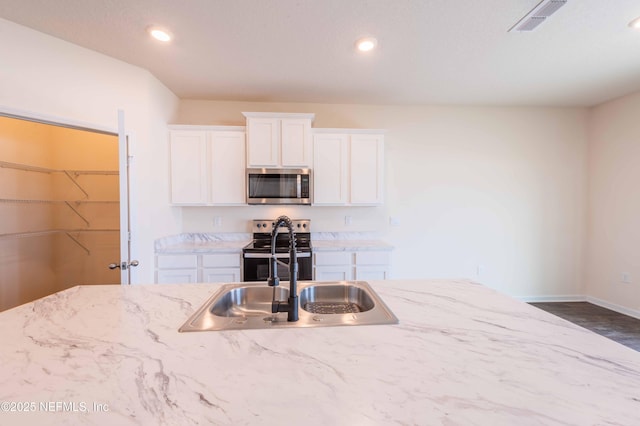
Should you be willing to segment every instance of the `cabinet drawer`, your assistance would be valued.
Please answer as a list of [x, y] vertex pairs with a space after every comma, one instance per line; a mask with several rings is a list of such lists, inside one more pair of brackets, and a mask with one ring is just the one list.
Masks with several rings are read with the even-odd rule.
[[197, 256], [193, 255], [158, 255], [157, 258], [157, 267], [160, 269], [191, 268], [197, 268]]
[[156, 276], [156, 284], [172, 284], [193, 283], [197, 282], [197, 269], [175, 269], [171, 270], [161, 270], [157, 271]]
[[390, 253], [386, 251], [369, 251], [367, 252], [359, 252], [355, 254], [355, 261], [356, 265], [386, 265], [390, 263]]
[[203, 255], [202, 260], [202, 266], [206, 268], [227, 267], [240, 267], [240, 253], [229, 253], [227, 254]]
[[314, 254], [315, 258], [315, 265], [350, 265], [352, 262], [352, 252], [318, 252]]

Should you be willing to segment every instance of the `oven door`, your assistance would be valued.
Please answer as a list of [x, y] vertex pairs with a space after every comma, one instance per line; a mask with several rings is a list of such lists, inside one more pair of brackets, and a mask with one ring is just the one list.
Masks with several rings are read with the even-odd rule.
[[[270, 275], [270, 255], [266, 254], [245, 253], [243, 256], [243, 280], [253, 282], [257, 281], [261, 282], [264, 281], [266, 282]], [[298, 280], [312, 280], [312, 258], [309, 253], [300, 253], [297, 258], [298, 264]], [[283, 281], [289, 281], [289, 271], [288, 266], [278, 264], [278, 269], [277, 273], [279, 278]], [[289, 255], [287, 254], [277, 259], [288, 264], [289, 260]]]

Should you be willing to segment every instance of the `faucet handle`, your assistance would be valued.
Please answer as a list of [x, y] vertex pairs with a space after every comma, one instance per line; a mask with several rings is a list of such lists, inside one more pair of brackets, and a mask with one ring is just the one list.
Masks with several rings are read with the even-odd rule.
[[[275, 277], [271, 276], [273, 277], [269, 277], [267, 281], [268, 286], [275, 287], [275, 286], [279, 286], [280, 279], [276, 275]], [[274, 290], [275, 292], [275, 289]]]

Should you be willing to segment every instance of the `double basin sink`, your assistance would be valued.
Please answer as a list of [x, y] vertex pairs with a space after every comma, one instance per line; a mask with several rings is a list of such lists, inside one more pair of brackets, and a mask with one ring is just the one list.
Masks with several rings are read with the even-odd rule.
[[398, 319], [385, 304], [366, 281], [346, 281], [324, 282], [303, 281], [298, 283], [299, 299], [299, 320], [294, 322], [287, 321], [287, 313], [271, 313], [272, 300], [286, 301], [289, 295], [288, 283], [284, 282], [278, 287], [270, 287], [265, 283], [247, 283], [225, 284], [208, 299], [180, 328], [180, 332], [244, 329], [263, 329], [276, 328], [392, 324], [398, 323]]

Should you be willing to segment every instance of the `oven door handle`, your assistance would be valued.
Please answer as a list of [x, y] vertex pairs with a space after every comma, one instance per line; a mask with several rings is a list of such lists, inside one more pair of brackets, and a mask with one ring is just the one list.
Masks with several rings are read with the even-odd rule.
[[[262, 258], [269, 259], [273, 256], [269, 253], [243, 253], [243, 258], [256, 258], [260, 259]], [[311, 257], [311, 252], [300, 252], [296, 254], [297, 258], [302, 258]], [[288, 253], [278, 253], [274, 255], [277, 259], [288, 258], [290, 257]]]

